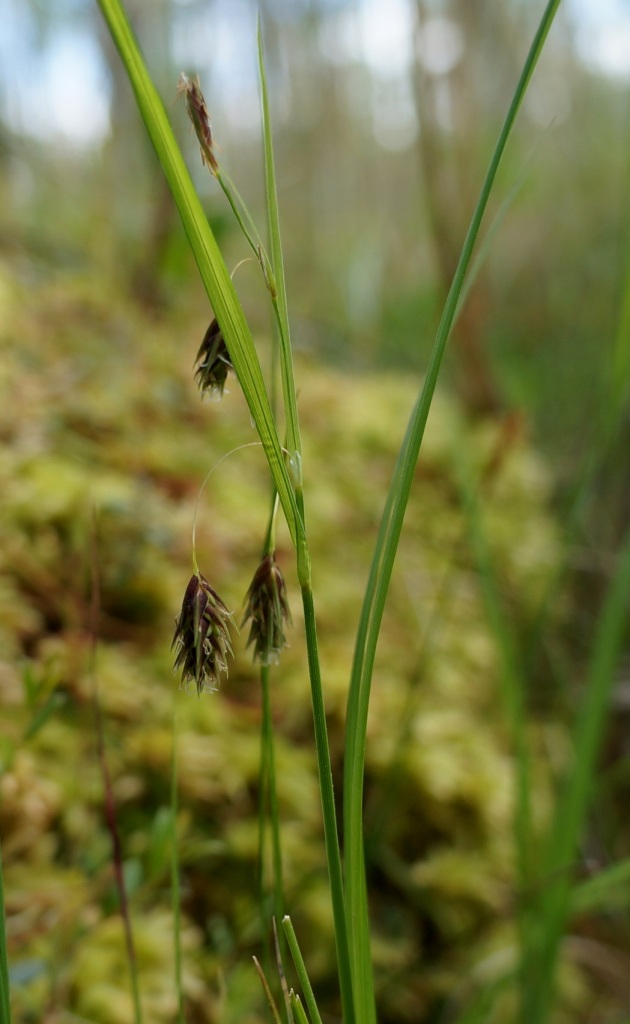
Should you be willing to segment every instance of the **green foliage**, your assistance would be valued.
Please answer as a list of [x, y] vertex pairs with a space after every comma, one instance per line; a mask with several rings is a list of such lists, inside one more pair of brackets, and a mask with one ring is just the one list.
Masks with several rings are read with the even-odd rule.
[[[221, 405], [199, 403], [190, 371], [204, 319], [152, 322], [109, 290], [100, 298], [86, 278], [58, 282], [20, 302], [20, 280], [5, 266], [3, 275], [16, 299], [12, 323], [16, 344], [5, 346], [3, 467], [7, 515], [2, 524], [2, 589], [12, 595], [1, 671], [6, 721], [2, 813], [8, 918], [21, 923], [10, 934], [16, 1022], [51, 1002], [98, 1021], [131, 1019], [121, 924], [116, 915], [92, 721], [88, 634], [90, 528], [96, 507], [98, 565], [103, 584], [102, 636], [96, 666], [125, 859], [135, 879], [131, 899], [146, 1012], [151, 1020], [169, 1019], [174, 999], [164, 809], [169, 800], [173, 698], [179, 719], [180, 844], [185, 996], [201, 1020], [228, 1019], [239, 1005], [245, 1020], [262, 998], [258, 984], [238, 967], [245, 953], [260, 948], [256, 882], [260, 684], [239, 637], [236, 662], [216, 698], [198, 700], [178, 692], [168, 645], [186, 577], [194, 501], [206, 469], [236, 441], [252, 436], [248, 412], [235, 387]], [[466, 511], [456, 482], [464, 435], [473, 465], [495, 467], [484, 491], [492, 547], [511, 618], [521, 625], [529, 620], [561, 552], [559, 532], [546, 508], [551, 488], [543, 466], [518, 434], [508, 444], [499, 425], [472, 426], [443, 394], [434, 403], [377, 659], [367, 767], [368, 872], [382, 879], [374, 898], [376, 977], [383, 1020], [417, 1020], [417, 1007], [435, 1003], [459, 975], [505, 939], [504, 898], [514, 879], [509, 837], [513, 762], [497, 697], [500, 669], [466, 538]], [[367, 551], [373, 538], [380, 492], [387, 479], [416, 383], [392, 375], [351, 379], [302, 360], [301, 416], [310, 475], [311, 543], [317, 558], [322, 649], [334, 774], [340, 780], [347, 674]], [[332, 928], [323, 872], [316, 770], [306, 741], [311, 729], [295, 578], [286, 581], [295, 623], [271, 692], [287, 905], [294, 919], [314, 986], [324, 994], [333, 981]], [[266, 508], [267, 478], [262, 456], [253, 448], [222, 462], [203, 495], [197, 542], [200, 567], [209, 566], [231, 607], [238, 611], [259, 558], [261, 513]], [[63, 367], [65, 378], [79, 380], [109, 428], [88, 431], [76, 415], [78, 391], [50, 386]], [[542, 762], [536, 772], [534, 816], [542, 824], [550, 814], [549, 775]], [[26, 740], [25, 733], [52, 693], [65, 699]], [[546, 723], [544, 737], [561, 756], [566, 743], [560, 724]], [[37, 324], [49, 322], [48, 345], [42, 350]], [[112, 339], [124, 326], [127, 345], [112, 351]], [[220, 1013], [223, 970], [230, 1009]], [[91, 335], [91, 358], [86, 364], [86, 323]], [[143, 622], [150, 595], [151, 629]], [[289, 539], [280, 531], [279, 558]], [[532, 727], [536, 747], [544, 734]]]
[[[68, 751], [89, 762], [89, 717], [99, 679], [125, 854], [123, 870], [136, 915], [140, 914], [138, 962], [149, 1019], [184, 1019], [183, 1000], [200, 1021], [256, 1013], [256, 1001], [237, 964], [246, 947], [262, 944], [254, 877], [262, 862], [254, 809], [273, 801], [276, 913], [281, 903], [277, 821], [282, 820], [286, 901], [304, 936], [307, 961], [324, 1011], [338, 1014], [334, 977], [339, 979], [344, 1021], [374, 1019], [365, 867], [371, 885], [378, 1012], [384, 1022], [461, 1013], [461, 1020], [572, 1019], [590, 989], [562, 943], [572, 910], [606, 898], [607, 886], [586, 888], [586, 904], [572, 899], [574, 860], [583, 831], [624, 625], [630, 567], [629, 546], [609, 589], [585, 677], [585, 695], [572, 737], [547, 697], [534, 717], [528, 677], [538, 652], [541, 607], [545, 608], [545, 640], [554, 640], [574, 608], [554, 600], [566, 555], [550, 514], [545, 472], [529, 452], [516, 421], [472, 423], [444, 398], [442, 429], [419, 469], [415, 464], [466, 268], [502, 148], [557, 3], [551, 0], [515, 95], [464, 245], [421, 394], [393, 377], [351, 382], [300, 360], [301, 414], [312, 415], [308, 518], [315, 512], [312, 550], [306, 544], [297, 406], [292, 371], [264, 67], [261, 71], [271, 260], [258, 247], [240, 197], [221, 174], [201, 97], [205, 160], [220, 182], [259, 259], [279, 329], [289, 458], [285, 461], [253, 338], [154, 91], [116, 2], [102, 1], [179, 209], [279, 493], [297, 558], [316, 739], [318, 786], [308, 757], [298, 760], [308, 719], [303, 648], [288, 651], [280, 677], [263, 678], [263, 771], [255, 731], [261, 703], [260, 684], [240, 653], [219, 707], [183, 713], [176, 802], [167, 639], [191, 495], [200, 480], [199, 439], [207, 437], [207, 412], [187, 421], [191, 385], [144, 343], [115, 345], [104, 388], [98, 351], [112, 311], [85, 281], [51, 287], [48, 299], [61, 297], [54, 367], [27, 315], [22, 324], [33, 343], [8, 345], [6, 494], [9, 517], [0, 541], [0, 591], [6, 604], [10, 726], [5, 742], [2, 815], [8, 815], [9, 871], [37, 848], [43, 872], [87, 875], [86, 912], [62, 920], [63, 940], [50, 955], [40, 922], [25, 937], [31, 956], [18, 963], [14, 977], [24, 1018], [62, 1004], [94, 1020], [140, 1019], [122, 981], [129, 958], [114, 916], [118, 894], [108, 879], [108, 836], [99, 815], [101, 777], [70, 773]], [[247, 478], [220, 463], [198, 556], [211, 557], [213, 583], [223, 568], [242, 601], [246, 561], [260, 532], [253, 519], [265, 474], [257, 464]], [[374, 522], [374, 494], [385, 490], [407, 407], [414, 405], [387, 502], [360, 621], [346, 722], [342, 709], [365, 547], [360, 538]], [[148, 325], [131, 306], [118, 307], [119, 324], [134, 324], [172, 358], [173, 320]], [[343, 773], [345, 777], [346, 903], [343, 897], [333, 784]], [[613, 437], [624, 399], [619, 376], [626, 341], [619, 330], [613, 408], [600, 431], [603, 448]], [[322, 663], [320, 668], [311, 585], [311, 552], [324, 582]], [[65, 384], [40, 403], [19, 385], [54, 376], [61, 351]], [[170, 920], [178, 935], [157, 941], [169, 868], [174, 899], [185, 898]], [[322, 800], [333, 923], [318, 853], [317, 789]], [[348, 408], [362, 408], [373, 390], [368, 413], [384, 430], [349, 430]], [[311, 1017], [319, 1015], [297, 944], [291, 949]], [[408, 498], [419, 486], [420, 501], [410, 507], [399, 570], [391, 577]], [[555, 687], [561, 674], [546, 664], [538, 690]], [[83, 287], [85, 308], [75, 323], [66, 313]], [[181, 945], [190, 941], [192, 975], [182, 976]], [[26, 406], [41, 429], [34, 442], [23, 425]], [[321, 441], [321, 411], [330, 395], [327, 444]], [[31, 794], [40, 795], [42, 815], [21, 808]], [[222, 1001], [219, 963], [228, 970], [229, 1000]], [[145, 424], [145, 435], [128, 437], [127, 421]], [[168, 952], [175, 944], [175, 983], [169, 982]], [[199, 682], [200, 651], [186, 669]], [[223, 419], [233, 438], [245, 421]], [[272, 515], [264, 551], [276, 545]], [[97, 621], [100, 644], [94, 660], [92, 628]], [[21, 288], [8, 274], [6, 296]], [[245, 412], [238, 390], [231, 412]], [[307, 1016], [292, 994], [297, 1021]], [[67, 403], [68, 380], [77, 400]]]

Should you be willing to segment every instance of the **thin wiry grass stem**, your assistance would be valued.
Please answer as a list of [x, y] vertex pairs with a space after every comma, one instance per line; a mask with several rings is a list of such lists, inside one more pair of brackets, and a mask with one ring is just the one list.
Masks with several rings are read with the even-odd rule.
[[375, 1023], [373, 974], [371, 961], [363, 843], [363, 787], [369, 701], [376, 649], [388, 590], [416, 465], [440, 369], [483, 218], [501, 160], [519, 109], [559, 4], [561, 0], [548, 0], [514, 93], [488, 168], [463, 246], [438, 329], [423, 387], [411, 414], [384, 509], [359, 624], [348, 700], [344, 784], [344, 820], [347, 920], [352, 921], [351, 948], [353, 983], [358, 998], [357, 1013], [363, 1024]]
[[312, 1019], [313, 1024], [322, 1024], [321, 1018], [310, 981], [302, 955], [291, 919], [288, 915], [282, 921], [283, 928], [300, 982], [304, 996], [305, 1001]]
[[347, 925], [344, 902], [342, 868], [334, 797], [333, 780], [320, 669], [313, 593], [310, 587], [303, 587], [302, 592], [310, 681], [320, 792], [323, 814], [325, 843], [330, 881], [343, 1016], [344, 1024], [354, 1024], [355, 1015]]
[[270, 671], [269, 666], [262, 665], [260, 672], [263, 703], [262, 737], [265, 751], [265, 763], [267, 787], [267, 794], [271, 827], [271, 834], [273, 873], [274, 915], [278, 921], [284, 916], [284, 901], [282, 857], [280, 833], [280, 821], [276, 781], [274, 735], [271, 707], [270, 692]]
[[265, 884], [265, 840], [267, 822], [269, 819], [271, 838], [272, 882], [271, 888], [274, 920], [281, 920], [284, 915], [284, 887], [279, 808], [278, 804], [275, 763], [274, 736], [270, 692], [270, 667], [262, 664], [260, 671], [262, 702], [260, 760], [259, 776], [260, 786], [258, 833], [258, 861], [257, 870], [262, 932], [265, 946], [266, 959], [270, 964], [272, 956], [268, 914], [269, 909]]
[[294, 487], [288, 472], [270, 405], [260, 362], [247, 319], [173, 133], [163, 104], [151, 79], [120, 0], [97, 0], [127, 71], [139, 108], [177, 206], [211, 304], [228, 349], [231, 362], [243, 392], [262, 444], [297, 553], [298, 577], [303, 584], [310, 579], [310, 564]]

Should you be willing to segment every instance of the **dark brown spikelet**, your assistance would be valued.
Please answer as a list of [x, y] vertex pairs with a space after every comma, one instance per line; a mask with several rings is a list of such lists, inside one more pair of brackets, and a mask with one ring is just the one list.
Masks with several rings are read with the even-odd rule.
[[275, 555], [272, 551], [264, 557], [253, 578], [246, 596], [246, 606], [243, 625], [251, 620], [251, 627], [247, 646], [254, 645], [254, 655], [264, 666], [277, 662], [281, 651], [286, 645], [285, 626], [291, 623], [291, 617], [286, 595], [286, 589], [283, 575], [275, 560]]
[[213, 692], [217, 690], [221, 673], [228, 673], [227, 657], [232, 654], [229, 630], [232, 615], [203, 575], [199, 573], [192, 576], [186, 589], [171, 646], [176, 646], [175, 671], [181, 669], [181, 686], [185, 688], [194, 681], [199, 696], [204, 691]]
[[200, 146], [202, 161], [215, 176], [218, 172], [218, 165], [214, 151], [214, 142], [208, 113], [198, 77], [190, 78], [182, 72], [178, 85], [178, 93], [184, 95], [187, 112], [191, 121]]
[[195, 360], [196, 367], [195, 376], [202, 395], [208, 394], [212, 397], [222, 398], [228, 374], [233, 369], [228, 350], [216, 318], [212, 321], [205, 334]]

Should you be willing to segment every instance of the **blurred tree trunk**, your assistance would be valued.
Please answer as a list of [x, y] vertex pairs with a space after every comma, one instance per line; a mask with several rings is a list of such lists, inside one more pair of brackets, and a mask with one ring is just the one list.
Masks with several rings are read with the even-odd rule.
[[[375, 161], [365, 159], [365, 125], [349, 116], [346, 89], [348, 71], [322, 53], [322, 30], [326, 23], [326, 12], [321, 4], [312, 3], [299, 18], [277, 19], [277, 4], [261, 0], [268, 70], [272, 93], [272, 111], [278, 143], [277, 166], [281, 178], [283, 218], [292, 226], [286, 237], [287, 248], [286, 269], [296, 283], [295, 292], [300, 294], [303, 311], [321, 326], [317, 344], [328, 351], [327, 320], [347, 323], [351, 315], [352, 269], [363, 228], [363, 209], [368, 197], [377, 194]], [[321, 298], [325, 296], [331, 309], [328, 313]]]
[[[490, 16], [484, 0], [453, 0], [443, 5], [444, 27], [451, 27], [453, 48], [459, 39], [461, 52], [453, 57], [452, 66], [437, 71], [429, 56], [423, 61], [422, 48], [429, 39], [427, 29], [435, 28], [435, 16], [423, 0], [416, 0], [417, 26], [417, 57], [414, 68], [416, 105], [420, 129], [418, 146], [424, 181], [428, 216], [433, 238], [439, 277], [444, 298], [451, 283], [467, 228], [477, 197], [487, 149], [482, 127], [489, 120], [483, 93], [488, 90], [504, 104], [509, 95], [502, 85], [502, 70], [512, 49], [508, 39], [507, 20], [493, 4]], [[487, 316], [491, 303], [488, 285], [480, 274], [453, 331], [452, 344], [455, 356], [454, 372], [456, 384], [467, 406], [474, 412], [489, 413], [496, 411], [501, 405], [484, 340]], [[489, 48], [493, 62], [489, 70], [486, 61]]]
[[[118, 197], [111, 218], [113, 259], [117, 274], [121, 269], [130, 291], [148, 307], [160, 308], [164, 301], [162, 271], [172, 232], [177, 222], [176, 208], [138, 112], [125, 70], [103, 21], [100, 17], [98, 35], [111, 80], [111, 135], [105, 151], [106, 173], [110, 180], [109, 194]], [[175, 95], [177, 79], [170, 54], [170, 42], [172, 19], [171, 0], [152, 0], [151, 4], [138, 0], [126, 0], [125, 6], [133, 29], [149, 62], [151, 74], [165, 102], [170, 94]]]

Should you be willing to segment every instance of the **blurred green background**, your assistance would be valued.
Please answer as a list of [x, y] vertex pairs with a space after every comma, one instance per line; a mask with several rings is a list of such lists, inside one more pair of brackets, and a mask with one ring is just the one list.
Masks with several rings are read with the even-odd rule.
[[[133, 1020], [94, 734], [92, 698], [98, 680], [149, 1022], [174, 1020], [168, 880], [168, 797], [173, 709], [180, 718], [184, 932], [189, 1021], [255, 1021], [265, 1012], [249, 958], [262, 944], [255, 883], [259, 700], [257, 674], [238, 640], [236, 666], [218, 696], [198, 701], [177, 692], [168, 653], [174, 619], [190, 569], [190, 527], [198, 489], [209, 468], [228, 450], [253, 438], [235, 381], [222, 404], [201, 404], [191, 379], [192, 362], [211, 315], [182, 231], [96, 4], [80, 0], [3, 0], [0, 9], [0, 479], [0, 696], [2, 703], [2, 831], [16, 1021], [124, 1023]], [[501, 663], [482, 603], [459, 482], [462, 460], [481, 473], [480, 494], [508, 617], [520, 647], [531, 696], [531, 742], [537, 755], [537, 820], [549, 821], [553, 775], [567, 763], [566, 723], [580, 686], [601, 600], [629, 519], [630, 301], [628, 296], [630, 5], [567, 3], [558, 15], [500, 172], [470, 292], [450, 344], [384, 626], [368, 755], [367, 834], [381, 1022], [455, 1021], [477, 987], [491, 982], [513, 953], [510, 825], [512, 756], [501, 706]], [[204, 167], [175, 87], [181, 70], [201, 77], [221, 158], [261, 227], [264, 222], [255, 48], [256, 6], [262, 13], [268, 60], [287, 279], [305, 437], [305, 465], [333, 755], [340, 773], [344, 702], [359, 601], [387, 483], [486, 166], [542, 6], [528, 0], [492, 4], [477, 0], [264, 0], [129, 0], [131, 18], [230, 268], [248, 255], [223, 199]], [[295, 628], [275, 685], [288, 899], [321, 1000], [335, 1020], [334, 972], [298, 602], [293, 598]], [[200, 507], [199, 565], [238, 615], [263, 539], [269, 484], [256, 450], [232, 456], [215, 474]], [[577, 922], [561, 981], [558, 1021], [628, 1020], [630, 941], [625, 894]], [[604, 758], [597, 809], [577, 872], [588, 872], [630, 855], [630, 835], [621, 813], [628, 796], [627, 671], [621, 666]], [[235, 280], [267, 362], [271, 318], [256, 268], [249, 262], [237, 269]], [[96, 670], [91, 667], [90, 603], [98, 567], [100, 620]], [[544, 588], [558, 571], [565, 581], [540, 624]], [[511, 1020], [509, 991], [488, 1020]], [[280, 550], [295, 595], [287, 536]]]

